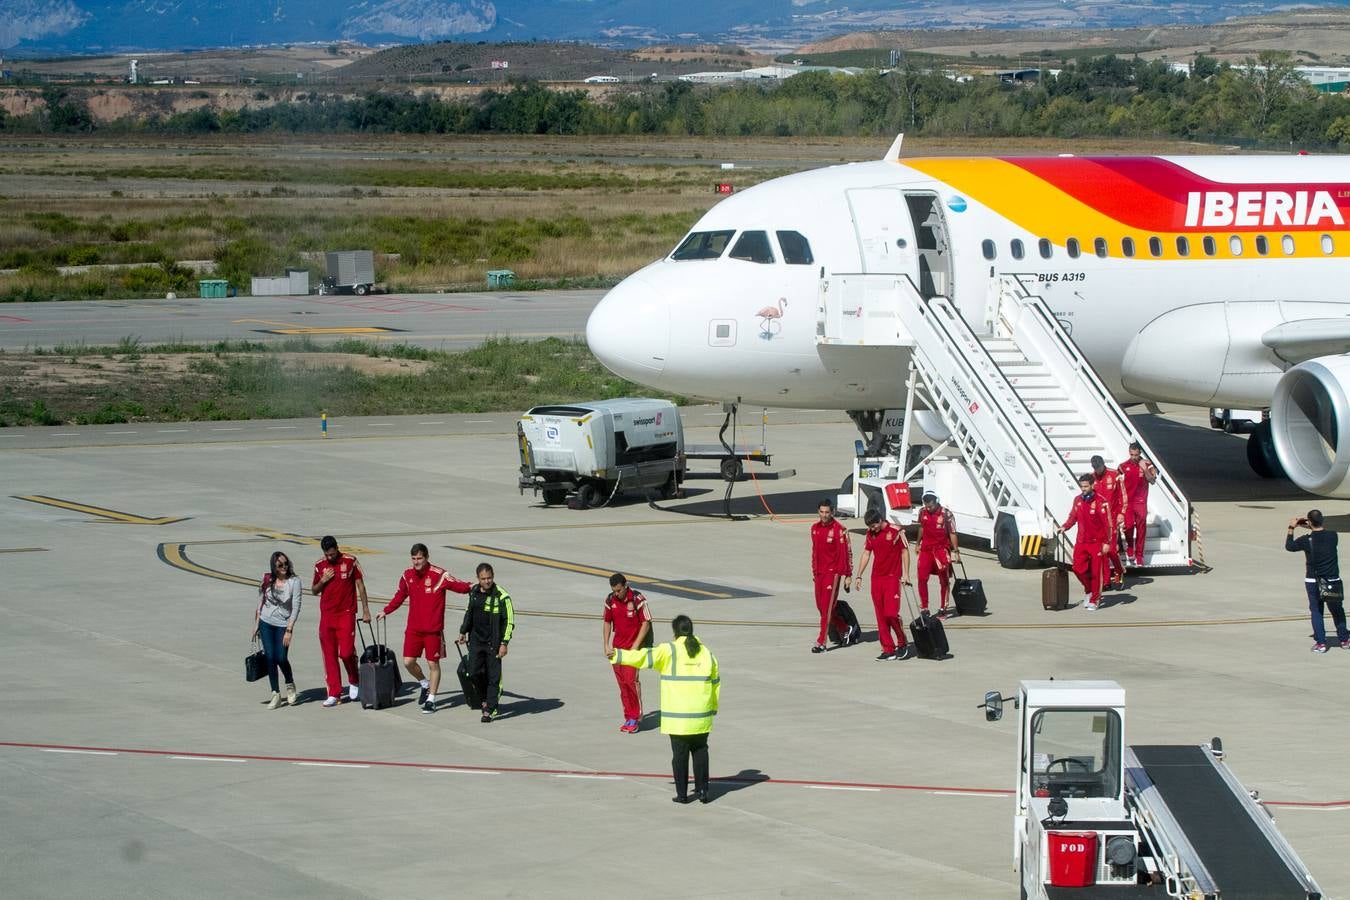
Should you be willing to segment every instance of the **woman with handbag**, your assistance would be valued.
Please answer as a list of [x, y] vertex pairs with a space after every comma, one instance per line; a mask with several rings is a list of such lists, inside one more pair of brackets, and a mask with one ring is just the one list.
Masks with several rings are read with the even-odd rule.
[[288, 650], [301, 609], [302, 587], [300, 578], [295, 574], [288, 556], [283, 551], [275, 551], [271, 557], [269, 573], [263, 577], [259, 590], [259, 602], [255, 614], [254, 638], [260, 638], [266, 658], [266, 668], [272, 692], [267, 709], [277, 709], [282, 703], [277, 669], [285, 679], [287, 704], [293, 706], [298, 702], [291, 665], [288, 659]]
[[[1325, 653], [1327, 649], [1324, 625], [1324, 606], [1330, 609], [1337, 633], [1337, 639], [1342, 649], [1350, 649], [1350, 640], [1343, 603], [1344, 591], [1338, 564], [1338, 533], [1325, 530], [1322, 511], [1313, 509], [1304, 517], [1291, 520], [1287, 532], [1285, 548], [1291, 552], [1305, 552], [1305, 586], [1308, 598], [1315, 643], [1310, 650], [1316, 653]], [[1297, 527], [1309, 528], [1309, 533], [1295, 539], [1294, 534]]]

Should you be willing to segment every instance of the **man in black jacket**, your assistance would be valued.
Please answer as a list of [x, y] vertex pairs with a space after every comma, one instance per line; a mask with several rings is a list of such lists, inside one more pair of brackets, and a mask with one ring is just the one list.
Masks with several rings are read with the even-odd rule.
[[478, 584], [469, 589], [465, 614], [457, 641], [461, 645], [468, 643], [469, 674], [478, 686], [483, 699], [481, 721], [488, 724], [496, 715], [501, 686], [502, 660], [507, 654], [514, 627], [514, 613], [510, 595], [499, 585], [495, 584], [493, 567], [484, 561], [476, 569]]
[[[1342, 649], [1350, 649], [1350, 639], [1343, 604], [1343, 587], [1339, 573], [1338, 558], [1338, 534], [1324, 529], [1324, 519], [1321, 511], [1313, 509], [1304, 517], [1291, 520], [1287, 532], [1285, 548], [1291, 552], [1303, 551], [1306, 557], [1305, 582], [1315, 642], [1311, 649], [1315, 653], [1327, 652], [1323, 605], [1330, 608], [1337, 632], [1337, 639]], [[1294, 534], [1297, 527], [1309, 528], [1309, 533], [1295, 539]]]

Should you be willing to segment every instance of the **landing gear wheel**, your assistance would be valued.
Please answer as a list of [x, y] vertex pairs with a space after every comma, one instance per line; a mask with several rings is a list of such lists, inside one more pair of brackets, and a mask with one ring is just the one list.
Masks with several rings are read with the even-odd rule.
[[997, 546], [997, 555], [1000, 566], [1006, 569], [1018, 569], [1023, 567], [1024, 561], [1020, 551], [1020, 540], [1015, 521], [1010, 517], [1005, 517], [997, 526], [995, 538]]
[[565, 503], [566, 493], [564, 489], [547, 489], [542, 492], [543, 500], [546, 505], [559, 505]]
[[729, 457], [722, 460], [720, 466], [720, 470], [721, 476], [725, 481], [732, 482], [739, 480], [743, 474], [743, 466], [740, 459], [733, 457]]
[[357, 284], [354, 289], [354, 293], [359, 296], [363, 296], [367, 294], [369, 289], [367, 285], [361, 284]]
[[582, 509], [594, 507], [597, 503], [598, 492], [593, 484], [585, 483], [577, 487], [576, 496], [577, 507]]
[[1274, 447], [1270, 420], [1263, 420], [1254, 429], [1248, 439], [1246, 451], [1248, 463], [1254, 472], [1264, 478], [1285, 478], [1285, 473]]

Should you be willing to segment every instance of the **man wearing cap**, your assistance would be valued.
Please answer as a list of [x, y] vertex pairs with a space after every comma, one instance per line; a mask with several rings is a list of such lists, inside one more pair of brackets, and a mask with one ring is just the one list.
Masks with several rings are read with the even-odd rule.
[[925, 491], [922, 497], [922, 508], [918, 516], [919, 538], [919, 549], [917, 562], [918, 592], [922, 611], [928, 611], [928, 583], [931, 576], [937, 574], [940, 585], [940, 612], [945, 612], [948, 605], [952, 562], [960, 559], [953, 517], [950, 511], [939, 504], [937, 495], [931, 491]]

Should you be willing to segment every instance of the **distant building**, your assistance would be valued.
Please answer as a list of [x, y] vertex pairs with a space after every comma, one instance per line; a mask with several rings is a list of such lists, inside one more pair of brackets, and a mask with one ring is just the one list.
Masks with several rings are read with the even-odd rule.
[[864, 69], [853, 67], [839, 67], [796, 65], [770, 65], [737, 71], [703, 72], [694, 73], [678, 76], [681, 81], [697, 83], [723, 83], [739, 81], [782, 80], [809, 71], [821, 71], [852, 76], [862, 73]]
[[584, 83], [600, 84], [601, 83], [619, 83], [620, 77], [609, 75], [594, 75], [584, 79]]
[[1038, 83], [1042, 71], [1038, 68], [1022, 68], [1024, 69], [1006, 70], [998, 71], [994, 73], [1002, 83]]

